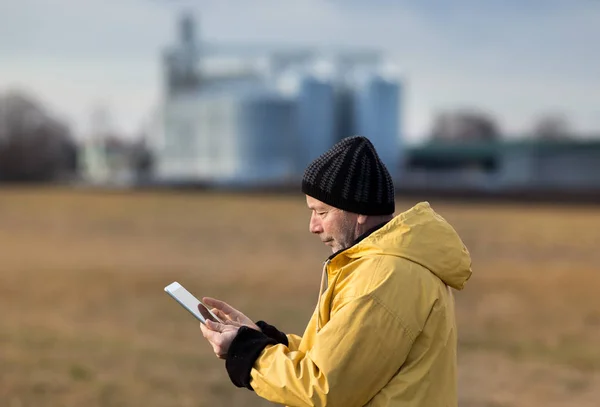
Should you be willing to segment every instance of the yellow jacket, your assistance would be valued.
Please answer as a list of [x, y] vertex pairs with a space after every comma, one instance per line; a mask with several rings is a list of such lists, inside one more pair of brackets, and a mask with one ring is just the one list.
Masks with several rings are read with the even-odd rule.
[[267, 345], [256, 360], [250, 373], [250, 384], [258, 395], [273, 402], [294, 406], [457, 406], [456, 352], [457, 336], [452, 288], [460, 290], [471, 275], [471, 261], [468, 251], [453, 228], [425, 202], [401, 214], [353, 246], [339, 253], [325, 264], [328, 284], [303, 336], [287, 335], [288, 344]]

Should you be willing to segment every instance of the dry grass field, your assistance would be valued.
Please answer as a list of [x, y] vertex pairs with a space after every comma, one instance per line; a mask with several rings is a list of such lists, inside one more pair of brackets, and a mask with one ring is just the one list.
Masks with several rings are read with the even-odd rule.
[[[269, 196], [205, 193], [98, 192], [51, 189], [1, 189], [0, 198], [0, 407], [86, 406], [91, 407], [128, 406], [159, 407], [180, 406], [268, 406], [249, 391], [231, 386], [221, 360], [216, 359], [201, 335], [197, 323], [163, 292], [163, 287], [176, 279], [200, 296], [209, 295], [226, 300], [255, 319], [265, 319], [285, 331], [301, 333], [316, 302], [321, 265], [329, 250], [308, 232], [308, 213], [301, 196]], [[466, 407], [535, 406], [600, 406], [600, 208], [440, 202], [431, 200], [431, 205], [454, 225], [472, 252], [474, 273], [465, 290], [456, 294], [459, 329], [460, 405]], [[405, 210], [415, 202], [399, 201], [398, 210]]]

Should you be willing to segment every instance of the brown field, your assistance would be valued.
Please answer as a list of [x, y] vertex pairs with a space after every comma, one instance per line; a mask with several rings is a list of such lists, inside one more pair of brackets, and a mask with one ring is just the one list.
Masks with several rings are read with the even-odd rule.
[[[265, 319], [285, 331], [301, 333], [316, 302], [322, 262], [329, 252], [308, 231], [308, 214], [302, 197], [204, 193], [97, 192], [45, 189], [2, 189], [0, 197], [0, 407], [92, 406], [266, 406], [250, 391], [235, 388], [228, 380], [222, 361], [215, 358], [200, 333], [197, 323], [163, 292], [163, 286], [177, 279], [196, 294], [223, 298], [255, 319]], [[459, 386], [461, 406], [581, 406], [600, 406], [600, 208], [584, 207], [449, 203], [430, 201], [433, 206], [455, 226], [472, 252], [474, 274], [466, 289], [456, 295], [459, 330]], [[415, 202], [400, 201], [397, 210], [405, 210]]]

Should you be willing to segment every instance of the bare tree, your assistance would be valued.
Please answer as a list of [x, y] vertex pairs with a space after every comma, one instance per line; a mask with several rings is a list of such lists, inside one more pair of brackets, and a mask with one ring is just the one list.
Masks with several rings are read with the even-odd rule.
[[132, 163], [135, 171], [138, 178], [144, 179], [149, 178], [154, 166], [154, 157], [151, 150], [148, 145], [146, 139], [143, 135], [139, 140], [133, 143], [132, 144], [131, 152], [132, 156]]
[[0, 179], [7, 181], [51, 181], [75, 172], [77, 163], [77, 149], [70, 135], [68, 127], [63, 123], [52, 117], [35, 101], [30, 97], [20, 92], [11, 92], [0, 96]]
[[559, 140], [572, 138], [573, 134], [571, 130], [570, 125], [565, 115], [554, 113], [543, 115], [535, 124], [533, 130], [533, 137], [542, 140]]
[[442, 141], [490, 141], [497, 140], [500, 136], [498, 126], [496, 122], [490, 115], [474, 110], [460, 110], [456, 111], [444, 112], [437, 116], [432, 127], [431, 136], [431, 140]]

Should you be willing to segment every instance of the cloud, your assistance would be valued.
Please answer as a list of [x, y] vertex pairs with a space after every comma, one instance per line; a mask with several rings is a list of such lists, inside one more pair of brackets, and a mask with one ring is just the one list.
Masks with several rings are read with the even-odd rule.
[[526, 130], [537, 114], [546, 110], [562, 110], [570, 114], [575, 125], [582, 130], [600, 130], [597, 107], [600, 103], [600, 56], [595, 50], [600, 40], [600, 2], [587, 1], [571, 2], [555, 0], [522, 2], [514, 0], [480, 2], [473, 0], [452, 2], [372, 0], [368, 2], [352, 0], [306, 0], [295, 2], [268, 0], [243, 1], [91, 0], [84, 2], [73, 0], [21, 0], [21, 2], [0, 2], [0, 89], [16, 85], [27, 86], [66, 116], [72, 117], [79, 129], [85, 129], [92, 106], [102, 100], [109, 104], [118, 124], [128, 131], [134, 131], [161, 96], [160, 52], [165, 45], [175, 40], [178, 11], [192, 8], [200, 18], [200, 32], [204, 39], [211, 42], [266, 43], [318, 46], [373, 47], [389, 53], [406, 74], [405, 131], [414, 140], [428, 130], [432, 116], [440, 109], [464, 106], [481, 107], [498, 116], [506, 130], [513, 132]]

